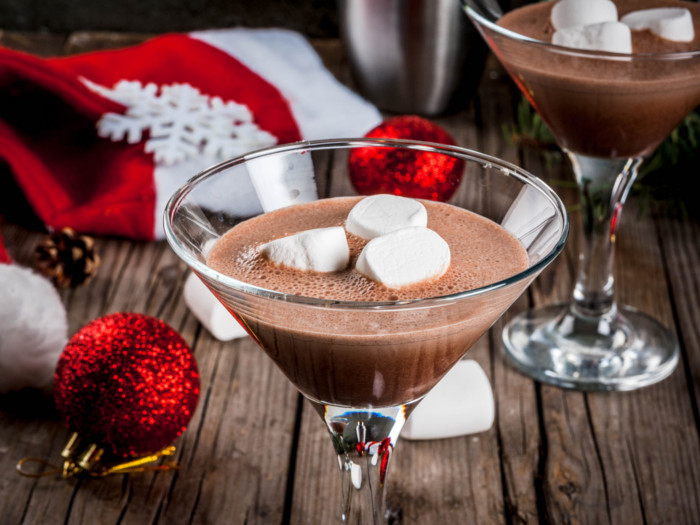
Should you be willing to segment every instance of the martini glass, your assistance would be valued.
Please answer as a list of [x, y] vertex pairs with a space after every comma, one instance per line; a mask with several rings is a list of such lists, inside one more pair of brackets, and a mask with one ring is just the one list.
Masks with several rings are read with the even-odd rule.
[[502, 12], [493, 0], [463, 0], [467, 14], [520, 89], [547, 124], [570, 160], [580, 192], [582, 211], [582, 235], [578, 274], [570, 303], [545, 306], [522, 314], [511, 321], [503, 333], [506, 354], [515, 367], [535, 379], [563, 387], [584, 390], [631, 390], [658, 382], [672, 373], [678, 361], [678, 344], [672, 332], [644, 312], [615, 302], [613, 268], [616, 233], [623, 206], [640, 164], [700, 102], [700, 50], [691, 52], [628, 54], [586, 51], [557, 46], [520, 35], [497, 25]]
[[[196, 273], [313, 406], [323, 420], [339, 458], [342, 493], [341, 516], [345, 523], [383, 523], [385, 518], [384, 490], [390, 459], [403, 424], [415, 406], [513, 302], [546, 265], [561, 252], [568, 233], [568, 218], [561, 202], [552, 190], [530, 173], [497, 159], [464, 149], [427, 143], [386, 139], [342, 139], [298, 143], [262, 150], [219, 164], [194, 177], [171, 197], [165, 211], [165, 232], [171, 247]], [[358, 150], [366, 157], [399, 155], [406, 162], [428, 161], [440, 165], [455, 164], [463, 169], [461, 205], [502, 225], [520, 240], [529, 253], [529, 267], [521, 273], [478, 289], [423, 299], [381, 302], [348, 302], [291, 295], [254, 286], [214, 271], [207, 263], [207, 254], [216, 240], [241, 221], [278, 208], [330, 196], [352, 195], [347, 179], [348, 156]]]

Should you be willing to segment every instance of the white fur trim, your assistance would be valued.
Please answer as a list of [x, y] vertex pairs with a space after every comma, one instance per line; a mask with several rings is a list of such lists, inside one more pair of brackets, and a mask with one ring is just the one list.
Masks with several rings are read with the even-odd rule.
[[294, 117], [304, 139], [316, 139], [350, 137], [361, 137], [382, 121], [380, 112], [371, 104], [340, 83], [325, 67], [320, 58], [308, 41], [298, 32], [279, 29], [254, 29], [239, 28], [227, 30], [213, 30], [189, 33], [191, 37], [201, 40], [233, 56], [247, 67], [275, 86], [289, 102]]

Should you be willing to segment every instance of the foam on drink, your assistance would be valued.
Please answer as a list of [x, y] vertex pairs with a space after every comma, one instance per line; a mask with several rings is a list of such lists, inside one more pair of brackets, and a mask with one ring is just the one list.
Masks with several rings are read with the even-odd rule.
[[341, 197], [277, 210], [241, 223], [225, 235], [213, 248], [208, 263], [215, 270], [247, 283], [271, 290], [309, 297], [351, 301], [384, 301], [434, 297], [477, 288], [502, 280], [527, 268], [528, 256], [523, 246], [500, 226], [489, 220], [466, 210], [443, 203], [422, 201], [428, 212], [428, 227], [442, 237], [450, 247], [451, 262], [447, 271], [439, 278], [396, 289], [390, 289], [364, 276], [355, 269], [356, 260], [368, 241], [349, 233], [350, 261], [347, 270], [323, 274], [280, 267], [260, 255], [258, 248], [261, 244], [306, 230], [344, 225], [349, 212], [361, 197]]

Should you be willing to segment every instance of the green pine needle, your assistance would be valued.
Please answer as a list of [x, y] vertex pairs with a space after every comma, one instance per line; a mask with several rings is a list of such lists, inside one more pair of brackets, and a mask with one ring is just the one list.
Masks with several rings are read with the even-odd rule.
[[[637, 181], [632, 188], [641, 203], [641, 209], [646, 211], [653, 201], [665, 207], [675, 208], [687, 216], [689, 209], [688, 200], [693, 193], [689, 190], [700, 170], [700, 107], [684, 119], [682, 123], [677, 127], [643, 164]], [[551, 132], [539, 115], [532, 107], [525, 97], [521, 98], [516, 110], [516, 122], [513, 126], [503, 125], [504, 135], [509, 144], [525, 148], [531, 148], [544, 151], [550, 159], [555, 152], [555, 158], [562, 158], [561, 151], [557, 145]]]
[[526, 98], [522, 97], [517, 107], [516, 114], [516, 124], [510, 127], [506, 125], [503, 126], [503, 132], [509, 144], [524, 147], [528, 147], [548, 151], [560, 151], [551, 132], [539, 115], [532, 107]]

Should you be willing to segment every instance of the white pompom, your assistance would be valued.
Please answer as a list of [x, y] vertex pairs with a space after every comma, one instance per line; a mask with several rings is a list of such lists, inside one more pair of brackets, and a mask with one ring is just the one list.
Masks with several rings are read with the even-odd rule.
[[66, 311], [55, 288], [49, 281], [30, 269], [13, 264], [0, 264], [0, 346], [0, 393], [29, 388], [50, 390], [55, 369], [60, 355], [67, 342], [68, 325]]

